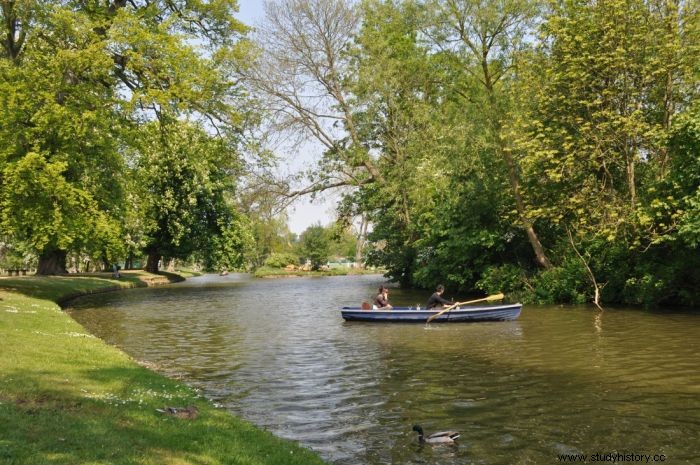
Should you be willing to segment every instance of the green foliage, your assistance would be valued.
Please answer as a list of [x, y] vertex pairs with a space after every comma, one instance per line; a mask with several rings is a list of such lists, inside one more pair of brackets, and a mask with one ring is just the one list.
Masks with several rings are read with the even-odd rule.
[[522, 295], [527, 279], [521, 267], [511, 264], [506, 264], [498, 266], [491, 266], [486, 268], [483, 273], [480, 280], [476, 283], [476, 287], [487, 294], [493, 294], [498, 292], [502, 292], [512, 297]]
[[317, 270], [327, 263], [330, 253], [330, 247], [331, 241], [327, 230], [319, 224], [308, 227], [300, 236], [300, 251], [302, 258], [310, 261], [312, 270]]
[[[6, 57], [0, 59], [0, 152], [0, 168], [4, 181], [0, 186], [4, 229], [14, 241], [27, 243], [41, 258], [51, 251], [83, 251], [101, 258], [112, 258], [122, 253], [118, 216], [122, 207], [121, 172], [123, 166], [116, 141], [121, 127], [114, 102], [112, 69], [114, 62], [104, 49], [104, 44], [92, 28], [93, 23], [88, 15], [39, 2], [24, 2], [20, 5], [9, 4], [2, 7], [7, 20], [14, 16], [14, 26], [21, 29], [15, 37], [27, 37], [20, 48], [10, 52], [9, 42], [4, 42]], [[1, 21], [7, 28], [12, 23]]]
[[[384, 181], [364, 186], [348, 198], [356, 206], [345, 210], [366, 212], [372, 221], [368, 263], [388, 267], [388, 276], [406, 286], [433, 287], [438, 281], [467, 292], [475, 287], [490, 292], [504, 290], [527, 301], [579, 303], [593, 299], [596, 283], [605, 302], [653, 303], [692, 303], [697, 275], [686, 256], [697, 256], [699, 220], [698, 104], [688, 105], [697, 97], [698, 49], [687, 45], [698, 42], [698, 10], [687, 4], [658, 4], [640, 1], [560, 2], [541, 9], [533, 2], [512, 1], [487, 4], [466, 0], [434, 2], [363, 2], [364, 19], [354, 52], [357, 79], [352, 89], [363, 110], [357, 115], [367, 144], [376, 149]], [[537, 237], [553, 267], [539, 270], [532, 261]], [[668, 254], [663, 264], [658, 260], [663, 252]]]
[[220, 218], [216, 229], [201, 232], [210, 234], [211, 238], [209, 241], [202, 241], [200, 250], [193, 253], [192, 257], [204, 266], [205, 270], [221, 270], [244, 269], [249, 265], [254, 247], [254, 239], [251, 233], [251, 227], [249, 219], [234, 210], [230, 208], [230, 212]]
[[503, 292], [512, 300], [516, 300], [528, 303], [548, 304], [555, 303], [562, 303], [579, 304], [591, 301], [590, 286], [581, 264], [572, 259], [561, 266], [553, 267], [547, 270], [540, 271], [528, 277], [521, 267], [513, 264], [506, 264], [487, 268], [478, 282], [475, 286], [488, 294]]
[[[679, 115], [674, 124], [669, 146], [671, 168], [668, 181], [664, 190], [658, 193], [657, 202], [674, 200], [672, 212], [663, 216], [663, 222], [667, 225], [678, 224], [678, 238], [691, 248], [695, 250], [700, 249], [700, 156], [700, 102], [696, 101], [692, 107]], [[673, 238], [672, 234], [668, 235]]]
[[66, 180], [67, 162], [50, 162], [42, 155], [30, 152], [17, 162], [8, 166], [3, 173], [4, 185], [1, 202], [3, 229], [17, 239], [30, 245], [33, 250], [40, 251], [48, 249], [77, 250], [88, 250], [95, 247], [117, 254], [119, 249], [118, 225], [97, 208], [97, 203], [88, 192], [73, 185]]
[[[681, 303], [688, 306], [697, 306], [700, 301], [700, 296], [697, 291], [700, 287], [700, 255], [695, 248], [689, 248], [680, 243], [675, 242], [655, 247], [644, 254], [643, 258], [631, 264], [629, 272], [624, 275], [626, 279], [621, 288], [621, 301], [632, 304], [650, 306], [663, 304], [667, 305]], [[667, 257], [682, 257], [682, 259], [672, 260]]]
[[[3, 228], [13, 241], [28, 243], [47, 265], [42, 272], [60, 272], [67, 253], [81, 253], [109, 263], [140, 252], [142, 248], [161, 249], [178, 257], [198, 252], [203, 262], [239, 263], [248, 239], [239, 229], [246, 226], [235, 217], [229, 179], [237, 174], [230, 160], [242, 124], [241, 97], [232, 79], [232, 66], [245, 55], [246, 46], [238, 46], [246, 28], [233, 17], [237, 3], [225, 0], [212, 2], [29, 2], [5, 2], [0, 10], [0, 34], [7, 38], [0, 46], [0, 165]], [[196, 158], [206, 152], [202, 135], [181, 164], [174, 154], [154, 160], [154, 146], [166, 153], [164, 138], [171, 137], [170, 121], [207, 121], [208, 130], [221, 135], [221, 159], [213, 163], [210, 153], [199, 165], [207, 168], [196, 170]], [[149, 202], [142, 184], [153, 172], [136, 174], [139, 163], [148, 157], [171, 183], [168, 187], [150, 182], [154, 195], [163, 194], [165, 207], [155, 208], [156, 202]], [[161, 124], [160, 140], [154, 137], [151, 121]], [[206, 185], [198, 190], [192, 187], [193, 182]], [[144, 150], [144, 139], [153, 145]], [[216, 175], [209, 167], [218, 165]]]
[[[82, 254], [104, 262], [148, 252], [152, 262], [159, 257], [193, 259], [212, 269], [279, 264], [279, 254], [299, 253], [317, 268], [331, 256], [354, 257], [359, 242], [349, 227], [358, 216], [370, 223], [366, 263], [387, 268], [387, 276], [405, 286], [433, 287], [439, 282], [461, 291], [505, 291], [536, 302], [582, 302], [601, 289], [604, 302], [695, 304], [698, 285], [697, 258], [700, 245], [700, 110], [698, 99], [700, 14], [695, 3], [628, 0], [573, 2], [442, 0], [362, 1], [356, 8], [345, 2], [279, 2], [268, 9], [273, 22], [260, 30], [255, 66], [247, 66], [252, 46], [240, 39], [246, 28], [234, 19], [235, 2], [102, 2], [6, 2], [1, 11], [0, 98], [0, 216], [4, 235], [14, 248], [40, 257]], [[262, 155], [258, 167], [243, 167], [241, 152], [265, 152], [245, 138], [247, 125], [273, 113], [271, 128], [300, 129], [323, 144], [323, 159], [309, 174], [314, 190], [345, 186], [341, 221], [335, 229], [309, 227], [298, 241], [288, 230], [277, 196], [290, 184], [269, 182], [270, 160]], [[251, 115], [239, 72], [247, 78], [251, 89], [265, 93], [271, 113]], [[241, 193], [238, 179], [246, 170], [262, 177]]]
[[277, 213], [278, 200], [263, 189], [248, 189], [241, 193], [241, 206], [250, 220], [252, 233], [254, 240], [253, 248], [249, 261], [253, 267], [261, 266], [270, 254], [289, 252], [293, 247], [293, 243], [296, 239], [295, 235], [289, 231], [286, 215]]
[[[268, 255], [263, 264], [266, 269], [255, 273], [265, 275], [275, 274], [270, 269], [284, 268], [288, 265], [304, 265], [307, 259], [311, 261], [312, 269], [317, 270], [331, 260], [339, 258], [353, 260], [358, 237], [348, 228], [335, 224], [325, 227], [318, 224], [309, 227], [300, 235], [298, 239], [291, 234], [286, 227], [277, 229], [277, 233], [269, 236], [270, 244], [274, 244], [274, 250]], [[273, 229], [267, 229], [271, 234]]]
[[631, 303], [638, 304], [643, 304], [649, 302], [660, 302], [660, 297], [666, 287], [664, 281], [657, 277], [657, 269], [652, 273], [647, 273], [639, 277], [631, 277], [627, 279], [624, 288], [625, 296], [625, 300]]
[[199, 125], [183, 122], [172, 121], [165, 125], [156, 122], [141, 129], [142, 137], [134, 157], [136, 162], [134, 174], [139, 181], [138, 199], [148, 221], [144, 226], [145, 251], [151, 254], [173, 258], [185, 258], [196, 253], [209, 269], [241, 266], [253, 242], [250, 232], [250, 226], [236, 211], [230, 199], [235, 191], [235, 182], [232, 176], [238, 168], [238, 156], [236, 150], [223, 139], [209, 136]]
[[32, 248], [25, 245], [20, 242], [15, 241], [11, 242], [4, 242], [0, 240], [0, 269], [31, 269], [36, 267], [37, 260], [37, 256], [32, 252]]
[[331, 259], [342, 259], [352, 261], [354, 261], [357, 249], [357, 243], [358, 239], [356, 233], [349, 227], [343, 227], [343, 224], [335, 223], [328, 231], [331, 242], [330, 250], [329, 254]]
[[299, 265], [299, 257], [291, 253], [287, 252], [285, 253], [272, 253], [265, 261], [265, 266], [275, 268], [284, 268], [289, 265]]
[[538, 303], [564, 303], [579, 304], [590, 302], [592, 298], [590, 288], [590, 284], [584, 270], [579, 262], [575, 258], [571, 258], [562, 265], [546, 270], [540, 272], [534, 276], [531, 282], [532, 290], [527, 297], [527, 302]]

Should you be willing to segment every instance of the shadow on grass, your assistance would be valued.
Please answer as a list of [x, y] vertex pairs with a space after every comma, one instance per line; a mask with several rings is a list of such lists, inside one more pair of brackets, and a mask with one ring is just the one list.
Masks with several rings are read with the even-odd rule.
[[[112, 367], [81, 372], [82, 378], [62, 386], [48, 381], [60, 378], [60, 373], [13, 373], [0, 377], [0, 463], [11, 465], [104, 463], [115, 464], [323, 464], [315, 454], [292, 443], [280, 439], [212, 406], [185, 387], [139, 367]], [[197, 405], [200, 413], [196, 419], [180, 419], [165, 415], [155, 410], [167, 406]], [[92, 392], [74, 385], [82, 381], [88, 386], [114, 386], [115, 379], [119, 381], [115, 389], [105, 392]]]

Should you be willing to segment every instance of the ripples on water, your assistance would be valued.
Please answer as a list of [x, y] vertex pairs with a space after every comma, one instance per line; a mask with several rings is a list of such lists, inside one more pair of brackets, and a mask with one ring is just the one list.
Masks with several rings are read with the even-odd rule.
[[[254, 280], [243, 274], [224, 277], [206, 276], [167, 288], [145, 289], [87, 297], [76, 302], [70, 314], [97, 335], [139, 359], [165, 366], [167, 374], [179, 374], [225, 408], [283, 437], [297, 440], [336, 464], [525, 464], [558, 463], [557, 454], [629, 453], [666, 455], [668, 463], [700, 464], [700, 372], [700, 313], [657, 313], [619, 309], [598, 313], [589, 308], [525, 307], [519, 320], [512, 322], [441, 324], [381, 324], [342, 321], [338, 307], [368, 300], [382, 280], [377, 276]], [[420, 447], [410, 427], [420, 422], [427, 432], [452, 428], [462, 433], [458, 446]], [[423, 304], [428, 294], [395, 290], [391, 297], [394, 303], [408, 305]]]

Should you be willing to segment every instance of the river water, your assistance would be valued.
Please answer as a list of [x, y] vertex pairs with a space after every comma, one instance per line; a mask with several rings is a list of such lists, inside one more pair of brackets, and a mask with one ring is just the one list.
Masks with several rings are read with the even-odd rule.
[[[278, 279], [254, 279], [247, 275], [202, 276], [172, 286], [89, 296], [73, 302], [69, 313], [96, 335], [138, 359], [161, 365], [168, 375], [177, 375], [225, 408], [282, 437], [301, 442], [334, 464], [533, 464], [560, 463], [560, 454], [648, 454], [669, 464], [700, 464], [700, 312], [652, 312], [635, 309], [608, 309], [602, 314], [588, 307], [525, 306], [519, 320], [507, 322], [434, 324], [427, 328], [421, 324], [343, 322], [338, 308], [370, 299], [383, 279], [379, 276]], [[448, 429], [462, 433], [456, 446], [420, 446], [411, 426], [419, 422], [427, 433]], [[399, 305], [424, 304], [428, 293], [391, 289], [390, 301]], [[618, 463], [647, 463], [643, 461], [618, 459]]]

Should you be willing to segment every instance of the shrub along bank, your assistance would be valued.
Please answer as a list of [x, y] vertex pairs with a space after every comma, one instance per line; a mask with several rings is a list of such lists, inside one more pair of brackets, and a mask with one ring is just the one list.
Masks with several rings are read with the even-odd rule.
[[[116, 281], [107, 274], [87, 277], [29, 277], [0, 279], [0, 462], [7, 465], [82, 464], [324, 464], [316, 454], [294, 443], [281, 439], [215, 407], [189, 387], [144, 368], [126, 354], [93, 336], [61, 310], [57, 303], [76, 295], [124, 288], [167, 283], [177, 277], [128, 272]], [[181, 418], [157, 412], [165, 406], [183, 407], [196, 406], [198, 413], [195, 418]]]

